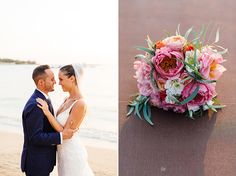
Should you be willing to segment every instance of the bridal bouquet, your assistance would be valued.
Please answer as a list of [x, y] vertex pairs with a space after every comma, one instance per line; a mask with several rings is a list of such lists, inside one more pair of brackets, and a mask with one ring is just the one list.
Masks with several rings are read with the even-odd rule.
[[[129, 104], [129, 111], [127, 114], [128, 117], [132, 112], [141, 119], [145, 119], [150, 125], [153, 125], [150, 106], [154, 106], [166, 110], [172, 110], [179, 113], [186, 113], [188, 117], [194, 119], [194, 117], [201, 116], [203, 111], [210, 110], [217, 112], [217, 109], [224, 107], [224, 106], [220, 104], [216, 97], [216, 83], [226, 69], [221, 64], [225, 61], [222, 56], [228, 50], [216, 44], [219, 40], [219, 30], [217, 30], [215, 40], [212, 44], [206, 44], [204, 43], [206, 32], [204, 27], [198, 35], [192, 28], [188, 29], [184, 36], [179, 33], [179, 25], [175, 35], [163, 39], [153, 43], [148, 36], [146, 40], [149, 48], [139, 47], [136, 48], [145, 52], [145, 54], [139, 54], [135, 56], [134, 68], [136, 71], [135, 77], [137, 80], [137, 85], [139, 92]], [[192, 40], [189, 39], [190, 34], [194, 36]]]

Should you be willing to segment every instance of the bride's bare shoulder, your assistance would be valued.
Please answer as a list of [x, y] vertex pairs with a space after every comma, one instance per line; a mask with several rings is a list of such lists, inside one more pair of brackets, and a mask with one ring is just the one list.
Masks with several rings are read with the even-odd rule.
[[81, 98], [77, 100], [75, 104], [75, 106], [78, 106], [76, 107], [81, 106], [83, 106], [81, 107], [86, 106], [86, 102], [84, 98]]

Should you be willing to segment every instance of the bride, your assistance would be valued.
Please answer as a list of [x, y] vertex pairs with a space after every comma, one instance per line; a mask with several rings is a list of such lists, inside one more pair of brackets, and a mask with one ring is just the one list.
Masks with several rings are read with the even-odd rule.
[[[45, 101], [39, 98], [37, 99], [38, 105], [43, 111], [50, 123], [57, 132], [62, 132], [64, 128], [70, 128], [74, 129], [79, 128], [85, 116], [86, 112], [86, 105], [80, 90], [79, 83], [80, 85], [80, 79], [83, 73], [82, 68], [78, 65], [67, 65], [60, 68], [59, 73], [59, 84], [62, 88], [64, 92], [68, 92], [69, 96], [58, 109], [56, 114], [56, 118], [51, 114], [49, 110], [48, 105]], [[64, 140], [61, 145], [57, 145], [58, 159], [58, 176], [92, 176], [94, 175], [91, 169], [88, 164], [87, 159], [87, 152], [85, 148], [81, 142], [79, 136], [77, 131], [72, 138], [68, 140]]]

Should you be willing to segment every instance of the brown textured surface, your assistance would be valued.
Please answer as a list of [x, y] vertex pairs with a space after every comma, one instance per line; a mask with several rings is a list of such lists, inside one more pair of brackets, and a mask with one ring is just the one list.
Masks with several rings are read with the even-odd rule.
[[[230, 0], [226, 1], [194, 0], [190, 1], [184, 0], [175, 1], [141, 0], [120, 0], [119, 3], [119, 112], [119, 176], [226, 176], [234, 176], [236, 172], [236, 97], [235, 93], [236, 87], [236, 39], [234, 36], [236, 33], [236, 1]], [[127, 102], [130, 96], [137, 92], [136, 82], [133, 77], [134, 73], [133, 66], [134, 56], [139, 53], [134, 47], [138, 45], [145, 46], [145, 38], [148, 33], [153, 40], [162, 39], [165, 35], [165, 30], [173, 34], [178, 24], [181, 24], [181, 31], [186, 31], [186, 29], [192, 26], [199, 29], [202, 24], [207, 24], [210, 22], [220, 26], [220, 44], [228, 48], [229, 52], [226, 56], [227, 61], [223, 64], [228, 69], [218, 82], [217, 87], [217, 91], [222, 103], [228, 106], [209, 119], [207, 113], [203, 117], [194, 121], [188, 119], [180, 115], [177, 115], [171, 112], [164, 112], [163, 110], [153, 109], [152, 113], [156, 127], [152, 128], [143, 121], [134, 118], [126, 119], [125, 115]], [[212, 40], [214, 40], [214, 35], [211, 36]]]

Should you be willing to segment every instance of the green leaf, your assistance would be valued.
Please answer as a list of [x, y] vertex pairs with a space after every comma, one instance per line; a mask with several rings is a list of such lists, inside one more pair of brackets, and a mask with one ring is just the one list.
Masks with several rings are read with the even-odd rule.
[[130, 107], [129, 111], [126, 115], [127, 117], [130, 116], [134, 109], [133, 105], [132, 107]]
[[194, 66], [197, 66], [198, 65], [197, 54], [196, 56], [197, 49], [195, 49], [194, 52]]
[[218, 28], [216, 33], [215, 42], [216, 44], [219, 40], [219, 28]]
[[154, 45], [155, 45], [150, 39], [148, 35], [147, 34], [147, 39], [146, 40], [149, 48], [154, 49]]
[[205, 26], [203, 24], [201, 30], [199, 34], [199, 39], [205, 32]]
[[222, 51], [217, 52], [217, 53], [222, 55], [228, 52], [228, 49], [225, 49]]
[[137, 113], [137, 115], [141, 120], [142, 118], [139, 111], [139, 104], [136, 104], [135, 109], [135, 116]]
[[213, 104], [218, 105], [220, 105], [221, 104], [219, 99], [216, 98], [218, 97], [215, 97], [212, 99], [213, 103]]
[[135, 59], [145, 59], [147, 57], [143, 56], [145, 55], [139, 54], [135, 56]]
[[192, 27], [188, 29], [184, 36], [185, 39], [187, 40], [190, 33], [192, 32], [193, 28], [194, 27]]
[[156, 88], [157, 91], [158, 89], [158, 87], [156, 82], [154, 78], [154, 67], [153, 67], [150, 74], [150, 77], [152, 85]]
[[187, 98], [181, 102], [179, 103], [182, 105], [183, 105], [189, 102], [195, 98], [200, 88], [200, 85], [197, 85], [197, 86], [193, 93]]
[[151, 117], [149, 113], [148, 112], [148, 108], [147, 101], [148, 103], [149, 99], [147, 99], [144, 104], [143, 111], [144, 118], [149, 124], [153, 126], [154, 125], [152, 121], [151, 122]]
[[187, 77], [179, 82], [182, 84], [187, 81], [193, 78], [190, 76]]
[[198, 40], [194, 40], [193, 45], [194, 43], [195, 48], [196, 50], [196, 48], [200, 50], [200, 43], [199, 39], [200, 39], [198, 35], [197, 37], [197, 34], [194, 30], [193, 33], [195, 37], [195, 39], [196, 39]]
[[200, 38], [201, 37], [197, 37], [195, 38], [190, 42], [192, 43], [196, 43]]
[[180, 25], [179, 23], [176, 31], [176, 35], [181, 35], [180, 32]]
[[214, 43], [212, 45], [221, 49], [223, 50], [216, 53], [218, 53], [223, 55], [224, 54], [229, 51], [228, 50], [228, 49]]
[[[192, 66], [192, 65], [178, 58], [174, 58], [186, 65], [190, 67], [198, 77], [198, 79], [203, 79], [203, 78], [199, 72], [197, 71], [196, 67]], [[190, 75], [192, 76], [191, 73]], [[196, 78], [195, 76], [194, 78]]]
[[132, 106], [134, 106], [138, 103], [135, 101], [131, 102], [127, 105]]
[[141, 54], [139, 54], [135, 56], [135, 59], [139, 59], [142, 60], [148, 64], [150, 64], [150, 60], [148, 59], [149, 58]]
[[193, 111], [192, 110], [188, 110], [188, 112], [189, 116], [187, 116], [193, 120], [195, 120], [193, 117]]
[[212, 105], [212, 107], [216, 109], [220, 109], [226, 107], [226, 105]]
[[173, 96], [169, 94], [167, 94], [168, 98], [174, 101], [175, 103], [180, 104], [180, 101]]
[[210, 26], [211, 26], [212, 23], [211, 22], [205, 27], [202, 39], [202, 40], [203, 45], [206, 39], [206, 37], [207, 31], [208, 31]]
[[143, 47], [136, 46], [138, 47], [135, 47], [139, 50], [145, 51], [146, 52], [152, 55], [153, 56], [155, 56], [155, 52], [153, 50]]
[[151, 108], [149, 104], [147, 104], [147, 113], [150, 118], [151, 116]]
[[198, 82], [205, 83], [215, 83], [216, 81], [217, 80], [212, 80], [200, 79], [202, 80], [198, 80]]
[[209, 107], [212, 111], [217, 112], [217, 111], [214, 107], [210, 106]]

